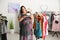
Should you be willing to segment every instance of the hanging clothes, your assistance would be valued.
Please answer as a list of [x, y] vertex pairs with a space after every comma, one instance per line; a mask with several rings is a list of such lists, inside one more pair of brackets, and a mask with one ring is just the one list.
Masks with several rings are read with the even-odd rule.
[[2, 21], [2, 28], [1, 26], [2, 30], [2, 34], [7, 33], [7, 28], [5, 24], [5, 21]]
[[48, 30], [51, 31], [52, 29], [52, 24], [51, 26], [52, 22], [51, 20], [52, 14], [50, 13], [45, 14], [49, 17], [48, 20], [48, 27], [49, 25]]
[[5, 24], [7, 28], [7, 22], [9, 21], [5, 20]]
[[1, 28], [2, 24], [0, 20], [0, 22], [0, 40], [1, 40], [1, 36], [2, 30]]
[[51, 31], [52, 29], [52, 24], [54, 19], [54, 15], [56, 14], [52, 13], [51, 16]]
[[48, 18], [44, 12], [43, 14], [39, 14], [37, 15], [39, 16], [35, 17], [34, 22], [35, 23], [34, 26], [34, 32], [35, 36], [40, 37], [42, 37], [44, 40], [47, 34], [48, 36]]
[[56, 31], [54, 32], [60, 31], [60, 19], [58, 15], [53, 17], [55, 18], [54, 19], [52, 23], [52, 31]]
[[42, 31], [43, 25], [43, 17], [39, 15], [38, 15], [36, 19], [35, 17], [34, 26], [34, 32], [35, 36], [40, 37], [38, 38], [42, 37], [42, 33], [43, 29]]
[[20, 22], [20, 40], [33, 40], [33, 36], [32, 27], [33, 29], [31, 19], [30, 17], [26, 17], [25, 19]]
[[46, 36], [47, 34], [48, 36], [48, 21], [45, 13], [43, 13], [44, 20], [43, 25], [43, 36], [41, 37], [45, 38]]
[[1, 40], [7, 40], [7, 28], [5, 24], [5, 20], [3, 20], [1, 26]]
[[40, 27], [40, 22], [36, 21], [36, 29], [34, 31], [35, 36], [40, 37], [42, 37], [42, 31]]

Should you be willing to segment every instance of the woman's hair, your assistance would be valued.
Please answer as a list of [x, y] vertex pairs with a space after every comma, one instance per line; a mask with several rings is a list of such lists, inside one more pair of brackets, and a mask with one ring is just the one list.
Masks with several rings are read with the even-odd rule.
[[24, 7], [26, 9], [25, 7], [26, 6], [21, 6], [20, 11], [21, 16], [23, 12], [22, 9]]

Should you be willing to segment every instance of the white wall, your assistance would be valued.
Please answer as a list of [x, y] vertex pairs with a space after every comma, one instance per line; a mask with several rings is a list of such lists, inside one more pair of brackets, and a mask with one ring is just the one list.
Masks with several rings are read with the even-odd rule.
[[[2, 16], [7, 16], [8, 24], [8, 33], [10, 31], [9, 27], [9, 23], [12, 18], [14, 24], [15, 32], [18, 32], [18, 26], [17, 17], [16, 13], [8, 13], [8, 3], [10, 2], [14, 2], [15, 3], [19, 0], [12, 0], [14, 1], [10, 0], [0, 0], [0, 14], [4, 15]], [[18, 14], [18, 13], [17, 12], [17, 14]]]
[[[40, 5], [47, 5], [48, 7], [47, 11], [59, 11], [59, 0], [27, 0], [23, 1], [25, 0], [20, 0], [20, 4], [23, 5], [24, 5], [28, 8], [30, 8], [34, 11], [41, 11], [40, 7], [42, 6]], [[43, 6], [43, 8], [44, 8], [44, 7]]]
[[[18, 24], [17, 15], [19, 14], [13, 13], [8, 13], [8, 3], [12, 2], [13, 3], [19, 3], [21, 5], [27, 6], [25, 7], [28, 8], [32, 9], [32, 13], [36, 12], [37, 10], [38, 12], [42, 10], [40, 9], [41, 5], [47, 5], [48, 7], [47, 11], [59, 11], [59, 0], [0, 0], [0, 13], [2, 13], [2, 14], [7, 16], [8, 20], [8, 22], [11, 18], [12, 15], [13, 19], [12, 17], [13, 20], [15, 25], [14, 24], [15, 30], [17, 33], [19, 28], [18, 29]], [[46, 8], [44, 6], [41, 7]]]
[[59, 12], [60, 10], [60, 0], [59, 1]]

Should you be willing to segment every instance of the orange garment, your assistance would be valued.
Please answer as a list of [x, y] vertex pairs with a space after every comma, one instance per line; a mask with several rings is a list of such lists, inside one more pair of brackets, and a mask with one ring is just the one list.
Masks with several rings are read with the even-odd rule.
[[[36, 19], [39, 21], [41, 26], [43, 32], [43, 19], [44, 19], [42, 15], [38, 15]], [[36, 23], [34, 22], [33, 28], [35, 29], [36, 27]]]
[[36, 23], [34, 23], [33, 26], [34, 30], [36, 27]]

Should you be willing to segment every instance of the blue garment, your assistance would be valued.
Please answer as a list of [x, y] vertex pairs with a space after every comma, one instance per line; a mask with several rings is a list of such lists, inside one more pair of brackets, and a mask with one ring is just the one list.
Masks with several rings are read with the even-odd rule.
[[36, 21], [36, 29], [34, 31], [35, 36], [40, 37], [42, 37], [42, 31], [40, 26], [40, 22]]

